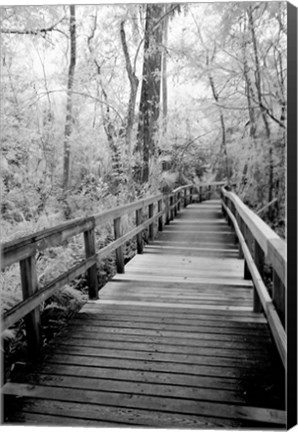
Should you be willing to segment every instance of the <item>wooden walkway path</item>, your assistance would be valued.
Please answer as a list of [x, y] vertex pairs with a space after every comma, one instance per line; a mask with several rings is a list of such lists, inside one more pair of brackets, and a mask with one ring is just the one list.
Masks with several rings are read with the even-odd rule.
[[243, 279], [243, 260], [239, 259], [233, 236], [221, 213], [220, 201], [212, 200], [199, 204], [191, 204], [180, 212], [175, 220], [165, 227], [156, 240], [146, 247], [143, 254], [135, 256], [125, 267], [125, 274], [117, 274], [99, 293], [99, 300], [88, 302], [69, 324], [66, 330], [52, 345], [37, 372], [25, 377], [24, 382], [6, 384], [5, 393], [13, 413], [7, 422], [44, 425], [95, 426], [122, 426], [191, 428], [224, 427], [285, 428], [284, 395], [284, 370], [280, 363], [263, 313], [252, 313], [252, 283]]

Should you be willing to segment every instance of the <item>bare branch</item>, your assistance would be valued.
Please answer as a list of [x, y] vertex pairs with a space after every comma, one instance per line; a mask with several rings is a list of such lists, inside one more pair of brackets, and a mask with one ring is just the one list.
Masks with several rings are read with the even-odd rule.
[[54, 31], [58, 31], [65, 35], [66, 34], [62, 31], [56, 28], [58, 24], [59, 24], [64, 20], [65, 16], [62, 17], [62, 18], [55, 23], [48, 27], [39, 29], [32, 30], [26, 29], [22, 30], [14, 29], [10, 29], [0, 28], [0, 32], [6, 34], [10, 34], [29, 35], [36, 35], [43, 34], [43, 37], [47, 32]]

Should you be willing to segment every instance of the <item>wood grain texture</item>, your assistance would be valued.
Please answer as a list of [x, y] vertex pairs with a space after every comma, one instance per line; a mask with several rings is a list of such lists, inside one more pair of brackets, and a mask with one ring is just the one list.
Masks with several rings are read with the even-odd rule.
[[68, 326], [48, 347], [43, 360], [35, 371], [4, 386], [6, 406], [5, 422], [9, 424], [87, 426], [132, 426], [178, 428], [285, 428], [284, 372], [273, 344], [267, 322], [262, 312], [253, 312], [253, 284], [243, 279], [243, 260], [238, 259], [238, 250], [231, 246], [231, 235], [221, 215], [219, 200], [180, 207], [176, 218], [159, 232], [157, 242], [145, 247], [142, 254], [137, 255], [125, 266], [125, 274], [118, 274], [100, 291], [98, 300], [88, 302], [70, 322]]

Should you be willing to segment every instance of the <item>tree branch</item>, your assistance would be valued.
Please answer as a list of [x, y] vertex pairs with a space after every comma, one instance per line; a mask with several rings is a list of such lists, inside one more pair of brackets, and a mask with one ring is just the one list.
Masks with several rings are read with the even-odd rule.
[[57, 28], [56, 30], [56, 26], [62, 22], [64, 20], [65, 16], [63, 16], [60, 20], [48, 27], [39, 29], [31, 30], [27, 29], [22, 30], [14, 29], [8, 29], [0, 28], [0, 33], [9, 34], [29, 35], [38, 35], [42, 33], [45, 35], [47, 32], [54, 31], [58, 31], [64, 34], [66, 34]]

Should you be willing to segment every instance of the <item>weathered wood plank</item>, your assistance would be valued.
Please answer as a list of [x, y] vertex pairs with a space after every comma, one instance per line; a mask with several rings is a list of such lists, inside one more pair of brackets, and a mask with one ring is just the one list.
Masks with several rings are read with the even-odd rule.
[[[69, 420], [69, 426], [74, 425], [75, 427], [82, 417], [82, 412], [84, 412], [84, 418], [85, 426], [100, 426], [102, 422], [109, 422], [109, 426], [115, 424], [121, 427], [121, 424], [134, 426], [167, 427], [172, 427], [177, 424], [177, 428], [201, 428], [218, 426], [223, 427], [239, 427], [245, 424], [251, 425], [251, 423], [243, 420], [239, 420], [216, 417], [212, 417], [161, 412], [162, 411], [117, 407], [101, 405], [100, 406], [83, 403], [49, 400], [40, 400], [27, 398], [24, 404], [24, 412], [20, 414], [20, 421], [25, 420], [34, 413], [38, 413], [42, 415], [46, 412], [57, 417], [57, 426], [60, 418], [64, 425], [63, 418], [67, 417]], [[114, 422], [117, 418], [117, 423]]]
[[232, 350], [245, 351], [251, 355], [265, 354], [268, 355], [272, 348], [271, 341], [269, 338], [267, 340], [261, 339], [255, 341], [244, 339], [234, 340], [210, 339], [194, 339], [171, 336], [165, 336], [155, 335], [147, 336], [145, 340], [142, 334], [121, 334], [95, 331], [93, 332], [82, 330], [75, 328], [69, 331], [68, 336], [69, 340], [79, 340], [84, 339], [89, 342], [91, 347], [94, 343], [95, 344], [107, 341], [115, 342], [115, 346], [117, 346], [117, 342], [130, 343], [142, 344], [146, 343], [150, 347], [154, 345], [164, 348], [165, 351], [178, 350], [181, 352], [189, 352], [187, 351], [193, 352], [197, 349], [206, 348], [214, 349], [222, 348], [224, 352], [225, 348], [229, 351]]
[[[178, 354], [182, 352], [187, 355], [204, 356], [215, 356], [229, 358], [233, 358], [235, 357], [250, 361], [251, 357], [251, 352], [247, 350], [234, 348], [224, 348], [218, 340], [217, 343], [218, 347], [210, 347], [209, 343], [207, 347], [202, 347], [183, 345], [174, 345], [155, 343], [141, 343], [121, 341], [84, 338], [72, 337], [68, 337], [58, 341], [62, 345], [80, 347], [87, 347], [87, 353], [89, 348], [108, 349], [120, 350], [139, 351], [162, 353], [171, 353]], [[261, 350], [259, 345], [259, 351], [254, 350], [254, 358], [261, 361], [268, 358], [268, 350]]]
[[117, 357], [103, 357], [78, 355], [74, 354], [70, 355], [63, 353], [58, 353], [54, 352], [48, 357], [47, 362], [52, 364], [61, 365], [59, 364], [92, 367], [102, 367], [114, 369], [133, 370], [145, 371], [162, 372], [184, 374], [201, 375], [213, 377], [228, 378], [232, 378], [244, 380], [257, 380], [264, 381], [266, 376], [270, 376], [272, 384], [276, 371], [269, 367], [267, 362], [266, 368], [240, 368], [232, 366], [202, 365], [198, 365], [190, 368], [189, 364], [185, 363], [178, 363], [159, 361], [151, 361], [121, 358], [121, 356]]
[[285, 425], [286, 421], [285, 411], [229, 404], [222, 404], [215, 402], [197, 401], [176, 398], [168, 399], [166, 404], [163, 398], [132, 394], [120, 394], [107, 392], [88, 390], [82, 390], [79, 392], [74, 392], [67, 388], [62, 388], [50, 386], [29, 386], [25, 384], [20, 384], [6, 383], [3, 390], [4, 394], [12, 396], [13, 395], [24, 397], [47, 399], [87, 403], [125, 407], [149, 409], [160, 411], [177, 413], [196, 414], [200, 412], [201, 415], [246, 419], [268, 423]]
[[78, 346], [64, 345], [61, 344], [55, 348], [57, 353], [69, 355], [82, 355], [90, 357], [88, 358], [95, 357], [118, 358], [135, 360], [133, 359], [142, 360], [148, 362], [152, 361], [170, 363], [180, 363], [192, 365], [195, 367], [195, 365], [208, 365], [224, 367], [236, 367], [242, 369], [240, 370], [246, 369], [250, 370], [252, 367], [256, 370], [261, 369], [266, 363], [266, 361], [261, 362], [262, 359], [253, 357], [247, 357], [244, 363], [243, 359], [237, 358], [216, 357], [215, 355], [203, 356], [188, 354], [167, 353], [161, 352], [150, 352], [130, 350], [119, 350], [104, 348], [82, 347]]
[[[202, 234], [193, 239], [192, 231], [197, 229], [194, 220], [205, 221], [199, 229], [214, 232], [215, 239], [219, 230], [211, 228], [212, 224], [206, 224], [206, 218], [216, 224], [221, 220], [219, 201], [204, 202], [201, 212], [197, 204], [191, 204], [180, 212], [161, 242], [173, 247], [146, 247], [143, 254], [135, 257], [126, 267], [126, 274], [118, 275], [101, 290], [99, 301], [89, 301], [61, 335], [48, 348], [43, 362], [35, 373], [22, 377], [26, 383], [8, 383], [4, 391], [10, 399], [20, 403], [17, 416], [21, 422], [36, 424], [43, 419], [51, 424], [58, 424], [75, 425], [76, 419], [92, 426], [110, 424], [158, 427], [198, 427], [202, 424], [212, 427], [243, 426], [284, 426], [285, 416], [281, 381], [282, 377], [275, 364], [270, 334], [263, 314], [252, 312], [252, 283], [241, 280], [241, 261], [237, 259], [238, 251], [225, 248], [231, 242], [225, 233], [216, 243], [219, 247], [213, 248], [201, 242]], [[154, 221], [149, 219], [144, 223], [126, 235], [141, 235], [141, 231]], [[116, 243], [100, 253], [106, 254], [123, 243]], [[162, 214], [159, 207], [154, 219], [157, 224]], [[174, 194], [170, 194], [173, 203], [171, 211], [175, 211]], [[194, 255], [188, 255], [187, 246]], [[185, 243], [179, 244], [179, 237]], [[138, 208], [145, 210], [147, 205]]]
[[255, 327], [250, 332], [248, 328], [226, 327], [218, 327], [205, 325], [196, 327], [188, 325], [185, 323], [178, 324], [172, 320], [171, 324], [165, 322], [161, 320], [158, 322], [147, 322], [149, 321], [138, 322], [121, 320], [117, 321], [109, 320], [111, 321], [103, 321], [91, 320], [85, 316], [84, 320], [80, 319], [73, 319], [71, 324], [78, 326], [82, 325], [96, 329], [98, 327], [120, 328], [141, 329], [160, 330], [183, 332], [199, 334], [201, 333], [208, 334], [215, 334], [220, 335], [224, 334], [229, 335], [243, 335], [247, 339], [252, 336], [254, 338], [260, 337], [264, 338], [268, 338], [270, 333], [261, 328], [258, 331]]

